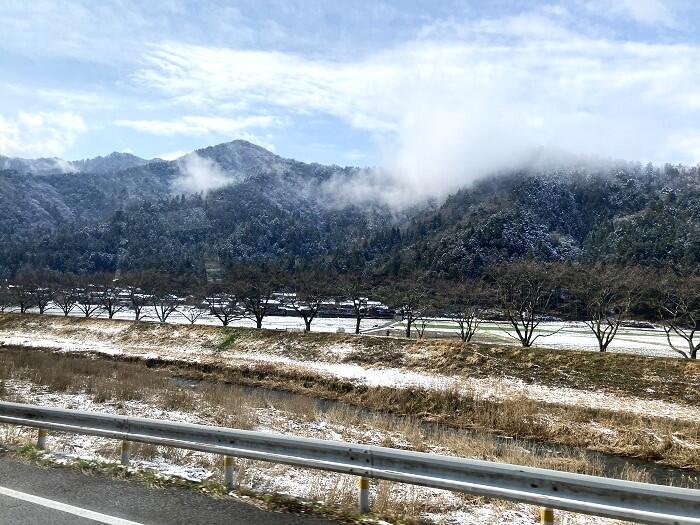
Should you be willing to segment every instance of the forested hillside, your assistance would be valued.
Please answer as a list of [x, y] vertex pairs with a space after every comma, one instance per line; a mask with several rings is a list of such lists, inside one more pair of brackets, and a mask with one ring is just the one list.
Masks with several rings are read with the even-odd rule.
[[513, 173], [491, 178], [450, 196], [439, 209], [413, 219], [400, 230], [376, 240], [370, 259], [385, 272], [406, 272], [412, 269], [427, 269], [442, 275], [477, 275], [488, 264], [523, 257], [552, 261], [580, 259], [620, 263], [634, 263], [656, 266], [700, 262], [700, 174], [697, 168], [667, 166], [661, 169], [631, 165], [607, 171], [581, 170]]
[[14, 170], [0, 171], [0, 208], [4, 213], [0, 229], [0, 274], [7, 279], [22, 268], [88, 273], [153, 269], [201, 281], [205, 279], [205, 267], [213, 265], [223, 269], [243, 263], [273, 260], [291, 269], [303, 266], [332, 267], [341, 271], [367, 270], [380, 275], [403, 275], [426, 269], [441, 277], [478, 276], [489, 264], [525, 257], [554, 261], [581, 259], [660, 266], [670, 264], [700, 262], [700, 176], [698, 169], [670, 166], [659, 168], [629, 164], [571, 168], [531, 169], [493, 175], [455, 193], [439, 206], [426, 206], [407, 212], [376, 205], [328, 203], [326, 192], [317, 190], [324, 181], [340, 174], [351, 184], [356, 169], [302, 163], [282, 158], [248, 142], [236, 141], [195, 152], [226, 183], [203, 191], [180, 192], [182, 177], [191, 175], [183, 161], [156, 161], [116, 171], [42, 175]]

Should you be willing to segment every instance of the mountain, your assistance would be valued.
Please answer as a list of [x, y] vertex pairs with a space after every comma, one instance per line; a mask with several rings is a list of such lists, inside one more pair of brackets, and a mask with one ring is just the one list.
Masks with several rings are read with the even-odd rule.
[[61, 173], [66, 173], [75, 171], [70, 162], [57, 158], [48, 158], [28, 159], [7, 157], [0, 155], [0, 169], [15, 171], [19, 173], [23, 173], [41, 175], [45, 175]]
[[141, 166], [153, 162], [127, 153], [114, 152], [106, 156], [100, 156], [90, 159], [70, 161], [54, 157], [50, 158], [26, 159], [0, 156], [0, 170], [9, 170], [24, 174], [39, 175], [51, 175], [71, 173], [111, 173], [137, 166]]
[[[291, 263], [326, 256], [347, 241], [359, 240], [384, 227], [391, 218], [388, 210], [378, 208], [362, 209], [349, 205], [341, 209], [327, 206], [317, 190], [318, 184], [335, 175], [351, 176], [356, 169], [305, 163], [283, 158], [249, 142], [236, 141], [196, 151], [176, 161], [157, 161], [113, 172], [40, 175], [6, 170], [0, 172], [0, 207], [7, 218], [0, 226], [0, 271], [10, 275], [23, 266], [78, 272], [96, 272], [130, 269], [156, 268], [172, 272], [201, 275], [207, 257], [212, 257], [225, 265], [264, 258], [279, 258]], [[197, 192], [195, 186], [212, 178], [223, 180], [204, 194]]]
[[104, 173], [111, 173], [134, 167], [145, 165], [155, 161], [159, 161], [160, 159], [147, 160], [128, 153], [114, 152], [106, 156], [99, 156], [94, 158], [75, 161], [70, 162], [71, 167], [78, 172], [103, 174]]
[[[305, 163], [281, 157], [249, 142], [236, 141], [197, 150], [176, 161], [146, 160], [109, 156], [81, 171], [46, 174], [35, 166], [34, 171], [0, 170], [0, 277], [10, 277], [21, 269], [55, 270], [82, 273], [128, 271], [151, 269], [201, 281], [206, 278], [208, 268], [274, 261], [291, 269], [309, 265], [398, 276], [422, 269], [447, 278], [482, 274], [490, 264], [527, 257], [550, 261], [593, 260], [650, 265], [700, 264], [700, 170], [696, 167], [671, 166], [657, 167], [633, 164], [534, 166], [492, 175], [456, 192], [443, 202], [399, 211], [377, 204], [354, 204], [337, 197], [367, 173], [354, 168]], [[121, 160], [135, 165], [116, 170]]]
[[580, 260], [652, 266], [700, 265], [700, 166], [688, 167], [667, 165], [661, 168], [629, 164], [608, 169], [588, 168], [513, 171], [482, 180], [449, 196], [439, 208], [417, 214], [399, 228], [379, 239], [366, 250], [374, 268], [381, 273], [404, 273], [419, 269], [450, 277], [481, 274], [490, 264], [527, 257], [548, 261]]

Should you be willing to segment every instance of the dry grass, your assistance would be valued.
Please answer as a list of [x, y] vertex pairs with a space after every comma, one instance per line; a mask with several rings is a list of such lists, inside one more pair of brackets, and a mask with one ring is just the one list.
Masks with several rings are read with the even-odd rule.
[[422, 512], [430, 510], [437, 510], [430, 508], [430, 502], [421, 497], [419, 491], [416, 487], [401, 487], [401, 491], [396, 491], [396, 484], [388, 481], [381, 480], [376, 482], [376, 490], [372, 503], [373, 509], [380, 513], [394, 516], [400, 519], [406, 523], [419, 523], [417, 518]]
[[[322, 383], [321, 393], [335, 393], [336, 399], [352, 402], [375, 410], [336, 402], [323, 409], [314, 398], [294, 395], [285, 396], [218, 382], [204, 382], [194, 388], [186, 381], [173, 382], [172, 374], [186, 372], [179, 368], [149, 368], [142, 363], [88, 358], [84, 356], [65, 356], [39, 351], [3, 349], [0, 353], [0, 378], [32, 381], [56, 391], [85, 392], [98, 402], [137, 399], [170, 410], [196, 413], [209, 423], [233, 428], [252, 429], [258, 424], [256, 408], [273, 408], [288, 414], [294, 420], [299, 422], [320, 420], [350, 432], [351, 440], [362, 440], [362, 431], [380, 431], [384, 437], [383, 445], [597, 475], [605, 473], [603, 467], [582, 450], [573, 449], [564, 453], [539, 450], [536, 445], [516, 442], [497, 442], [489, 434], [465, 431], [464, 427], [496, 430], [504, 434], [538, 438], [571, 445], [586, 444], [589, 448], [678, 463], [697, 468], [700, 460], [692, 451], [680, 446], [673, 438], [682, 435], [691, 442], [700, 441], [697, 427], [688, 426], [684, 435], [680, 423], [666, 420], [652, 420], [573, 407], [547, 407], [547, 414], [537, 402], [519, 399], [504, 403], [487, 402], [451, 389], [440, 391], [405, 390], [384, 388], [348, 388], [346, 384]], [[649, 479], [646, 471], [629, 467], [619, 474], [623, 478], [637, 480]], [[591, 428], [591, 421], [618, 433], [614, 438], [594, 432]], [[158, 448], [139, 444], [145, 449], [133, 452], [141, 457], [155, 457]], [[303, 377], [304, 393], [312, 393], [320, 387]], [[266, 366], [267, 379], [276, 379]], [[286, 386], [294, 385], [287, 376]]]
[[[48, 352], [32, 350], [4, 349], [0, 352], [0, 381], [15, 380], [26, 381], [43, 386], [54, 392], [87, 394], [95, 403], [118, 403], [128, 401], [148, 402], [165, 410], [198, 413], [202, 407], [210, 407], [210, 411], [205, 411], [211, 423], [245, 429], [251, 428], [255, 423], [250, 414], [250, 406], [241, 402], [240, 396], [232, 395], [233, 388], [223, 385], [213, 385], [205, 387], [201, 391], [176, 384], [168, 371], [148, 368], [141, 362], [112, 361], [87, 357], [64, 356]], [[0, 390], [0, 397], [7, 400], [9, 394]]]
[[669, 358], [651, 358], [641, 355], [533, 348], [528, 349], [505, 345], [477, 343], [464, 344], [454, 339], [416, 340], [344, 334], [314, 333], [301, 333], [245, 328], [228, 328], [200, 325], [171, 327], [158, 324], [99, 319], [61, 318], [52, 316], [0, 314], [0, 331], [16, 331], [62, 337], [74, 334], [78, 339], [88, 333], [97, 340], [123, 347], [144, 348], [145, 344], [164, 349], [175, 346], [189, 346], [195, 343], [206, 349], [224, 348], [233, 352], [245, 352], [252, 348], [263, 348], [274, 353], [300, 359], [335, 361], [339, 357], [324, 350], [330, 345], [347, 345], [354, 349], [344, 360], [356, 363], [417, 369], [451, 375], [455, 374], [473, 377], [513, 377], [550, 386], [561, 386], [598, 392], [605, 391], [641, 398], [679, 402], [700, 406], [700, 361], [679, 360], [669, 354]]
[[314, 484], [306, 495], [311, 499], [317, 501], [321, 501], [328, 504], [348, 511], [357, 507], [357, 478], [348, 476], [337, 476], [330, 485]]
[[579, 446], [610, 453], [658, 461], [674, 466], [700, 470], [700, 456], [694, 447], [700, 445], [700, 426], [692, 423], [661, 418], [651, 418], [572, 405], [547, 405], [528, 399], [515, 399], [497, 402], [478, 398], [450, 390], [413, 390], [378, 387], [367, 389], [360, 396], [362, 405], [374, 408], [388, 409], [401, 414], [414, 414], [455, 426], [481, 429], [521, 438], [552, 442], [566, 445]]
[[287, 368], [268, 363], [260, 363], [230, 367], [206, 365], [195, 363], [164, 364], [179, 373], [206, 380], [231, 382], [251, 386], [285, 390], [303, 395], [343, 402], [356, 406], [453, 427], [497, 433], [503, 435], [563, 445], [578, 446], [608, 453], [659, 462], [676, 467], [700, 470], [700, 457], [695, 446], [700, 446], [700, 425], [685, 421], [639, 416], [633, 414], [571, 405], [558, 405], [520, 398], [499, 401], [484, 399], [451, 389], [440, 390], [413, 388], [370, 387], [352, 384], [352, 382], [299, 369]]

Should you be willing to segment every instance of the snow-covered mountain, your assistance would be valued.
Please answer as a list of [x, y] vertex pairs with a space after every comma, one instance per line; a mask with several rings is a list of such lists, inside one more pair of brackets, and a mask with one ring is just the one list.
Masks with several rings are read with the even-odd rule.
[[127, 153], [114, 152], [106, 156], [99, 156], [94, 158], [70, 161], [55, 157], [46, 158], [28, 159], [13, 157], [0, 156], [0, 170], [11, 170], [20, 173], [38, 175], [52, 175], [70, 173], [111, 173], [130, 168], [147, 164], [152, 161]]
[[117, 210], [138, 202], [168, 199], [181, 194], [195, 194], [227, 189], [250, 193], [248, 199], [241, 207], [257, 201], [263, 196], [268, 204], [292, 209], [301, 206], [300, 200], [312, 198], [304, 207], [315, 206], [317, 202], [311, 190], [318, 182], [338, 173], [349, 173], [354, 169], [305, 163], [283, 158], [261, 147], [246, 141], [238, 140], [201, 149], [172, 161], [157, 159], [148, 160], [124, 153], [113, 153], [107, 156], [75, 161], [67, 161], [56, 158], [27, 159], [0, 157], [0, 207], [16, 224], [0, 225], [0, 234], [4, 228], [13, 234], [33, 232], [37, 230], [50, 231], [70, 223], [102, 220]]
[[114, 152], [106, 156], [99, 156], [94, 158], [69, 162], [75, 171], [87, 173], [111, 173], [138, 166], [142, 166], [160, 159], [144, 159], [129, 153], [118, 152]]
[[443, 203], [397, 212], [381, 205], [333, 198], [354, 191], [353, 184], [362, 184], [367, 173], [354, 168], [305, 163], [281, 157], [249, 142], [235, 141], [198, 150], [174, 161], [146, 160], [118, 154], [64, 166], [59, 159], [0, 159], [0, 279], [25, 266], [83, 273], [154, 269], [163, 273], [203, 275], [207, 257], [214, 257], [224, 266], [272, 260], [289, 267], [322, 262], [346, 268], [368, 268], [397, 275], [416, 270], [428, 270], [440, 275], [476, 275], [494, 263], [526, 257], [555, 261], [584, 258], [624, 263], [630, 260], [647, 264], [684, 263], [700, 264], [700, 169], [667, 165], [663, 169], [633, 164], [616, 168], [596, 166], [584, 169], [525, 168], [484, 179], [449, 196]]

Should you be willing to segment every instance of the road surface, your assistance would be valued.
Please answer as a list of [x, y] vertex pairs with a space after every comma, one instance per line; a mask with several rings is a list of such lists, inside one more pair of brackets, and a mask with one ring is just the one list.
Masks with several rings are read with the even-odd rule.
[[228, 525], [232, 524], [329, 525], [333, 522], [296, 514], [287, 514], [265, 511], [254, 506], [229, 499], [219, 499], [182, 488], [154, 488], [137, 481], [115, 479], [101, 473], [87, 474], [68, 468], [49, 468], [33, 465], [0, 453], [0, 525], [20, 524], [27, 525], [91, 525], [98, 524], [121, 525], [165, 525], [184, 524]]

